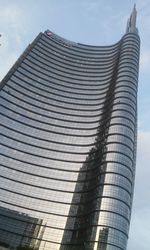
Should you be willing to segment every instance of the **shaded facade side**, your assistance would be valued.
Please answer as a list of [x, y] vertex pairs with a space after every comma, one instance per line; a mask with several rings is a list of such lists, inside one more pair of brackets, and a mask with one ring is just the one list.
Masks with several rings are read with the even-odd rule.
[[[139, 48], [139, 38], [137, 34], [131, 33], [126, 34], [118, 43], [112, 46], [100, 47], [94, 47], [72, 43], [61, 39], [50, 31], [40, 34], [28, 48], [1, 83], [0, 100], [1, 151], [0, 202], [2, 209], [13, 212], [5, 222], [0, 225], [0, 235], [7, 237], [11, 234], [17, 243], [18, 235], [14, 229], [19, 230], [20, 224], [14, 221], [13, 214], [19, 213], [34, 219], [34, 225], [39, 231], [35, 234], [25, 235], [25, 231], [19, 233], [29, 242], [36, 242], [31, 246], [36, 249], [69, 250], [74, 249], [109, 250], [126, 249], [131, 211], [134, 175], [136, 136], [136, 103], [138, 72]], [[18, 220], [23, 224], [25, 218], [20, 216]], [[4, 237], [0, 236], [0, 242], [5, 243]], [[9, 226], [6, 231], [5, 225], [10, 220]], [[1, 220], [4, 221], [4, 214], [1, 212]]]

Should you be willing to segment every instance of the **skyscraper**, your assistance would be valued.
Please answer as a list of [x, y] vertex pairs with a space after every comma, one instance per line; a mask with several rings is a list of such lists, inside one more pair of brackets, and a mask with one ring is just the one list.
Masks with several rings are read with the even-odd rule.
[[[0, 172], [0, 246], [5, 248], [20, 247], [24, 246], [19, 239], [22, 237], [22, 242], [29, 242], [25, 246], [43, 250], [126, 250], [132, 204], [135, 168], [137, 121], [137, 91], [140, 42], [136, 25], [136, 11], [135, 6], [127, 24], [126, 32], [119, 42], [110, 46], [94, 46], [71, 42], [58, 36], [49, 30], [39, 34], [35, 40], [30, 44], [0, 84], [0, 121], [1, 141]], [[28, 230], [23, 228], [27, 225]]]

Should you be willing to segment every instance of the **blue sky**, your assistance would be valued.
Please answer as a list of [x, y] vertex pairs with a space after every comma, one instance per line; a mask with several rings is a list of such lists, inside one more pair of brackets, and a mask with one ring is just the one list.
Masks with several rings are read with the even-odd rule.
[[128, 246], [128, 250], [149, 250], [150, 242], [150, 201], [149, 197], [150, 183], [150, 170], [149, 166], [150, 158], [150, 113], [149, 109], [150, 105], [150, 30], [150, 0], [88, 0], [28, 0], [24, 1], [14, 0], [0, 0], [0, 33], [2, 36], [0, 39], [0, 79], [2, 79], [19, 56], [30, 42], [37, 36], [39, 32], [48, 29], [65, 38], [77, 42], [97, 45], [112, 44], [118, 41], [125, 32], [126, 23], [133, 7], [134, 1], [137, 5], [138, 15], [137, 24], [141, 40], [141, 47], [140, 70], [139, 80], [138, 107], [138, 142], [137, 165], [135, 191], [132, 217], [129, 240]]

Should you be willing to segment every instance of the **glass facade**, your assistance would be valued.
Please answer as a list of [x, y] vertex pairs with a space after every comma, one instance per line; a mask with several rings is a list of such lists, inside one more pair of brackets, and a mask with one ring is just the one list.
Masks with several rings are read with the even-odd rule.
[[139, 36], [133, 32], [127, 32], [117, 44], [110, 46], [93, 46], [70, 42], [49, 31], [40, 33], [37, 37], [21, 56], [0, 84], [0, 153], [0, 246], [7, 248], [26, 247], [43, 250], [126, 250], [132, 202], [135, 169], [137, 103], [137, 93], [139, 50]]

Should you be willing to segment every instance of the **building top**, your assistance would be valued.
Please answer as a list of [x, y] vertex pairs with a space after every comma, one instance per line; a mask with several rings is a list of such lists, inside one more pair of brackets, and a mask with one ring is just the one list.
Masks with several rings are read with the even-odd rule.
[[[110, 47], [114, 45], [102, 46], [90, 45], [78, 43], [68, 40], [60, 36], [59, 36], [53, 32], [48, 29], [44, 32], [44, 34], [57, 42], [66, 47], [75, 47], [79, 46], [90, 47], [94, 48], [105, 47], [105, 48], [110, 46]], [[128, 19], [126, 29], [126, 34], [129, 33], [133, 33], [138, 34], [138, 30], [136, 26], [136, 22], [137, 14], [136, 5], [135, 3], [131, 14], [129, 18]]]
[[136, 27], [136, 20], [137, 14], [136, 5], [135, 3], [131, 14], [130, 17], [127, 22], [126, 33], [131, 32], [138, 33], [138, 29]]

